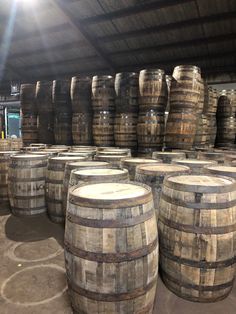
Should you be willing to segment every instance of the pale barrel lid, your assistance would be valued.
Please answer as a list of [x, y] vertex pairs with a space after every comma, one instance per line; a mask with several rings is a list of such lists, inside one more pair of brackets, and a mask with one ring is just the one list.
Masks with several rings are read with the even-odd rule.
[[137, 158], [126, 158], [128, 159], [124, 159], [123, 162], [125, 164], [138, 164], [151, 163], [155, 163], [162, 162], [161, 160], [153, 159]]
[[75, 162], [69, 162], [69, 165], [73, 167], [73, 166], [84, 167], [91, 167], [89, 166], [93, 167], [100, 166], [105, 166], [109, 165], [109, 163], [104, 161], [79, 161]]
[[156, 164], [145, 164], [137, 166], [136, 171], [136, 172], [140, 174], [151, 175], [164, 175], [169, 173], [184, 172], [190, 172], [190, 168], [186, 166], [179, 165], [173, 164], [158, 163]]
[[218, 165], [220, 166], [211, 166], [205, 167], [206, 171], [207, 171], [214, 174], [218, 174], [223, 176], [227, 176], [231, 177], [236, 178], [236, 167], [226, 166], [222, 166]]
[[43, 155], [31, 154], [20, 154], [18, 155], [14, 155], [10, 158], [14, 159], [21, 160], [27, 159], [25, 160], [43, 160], [48, 158], [47, 154]]
[[175, 163], [180, 164], [184, 164], [184, 165], [186, 164], [190, 166], [193, 165], [197, 165], [201, 166], [208, 165], [217, 164], [217, 162], [213, 160], [211, 161], [212, 160], [207, 160], [191, 159], [173, 159], [172, 162]]
[[102, 168], [98, 168], [100, 169], [95, 168], [93, 169], [84, 169], [75, 171], [74, 173], [79, 175], [88, 176], [110, 176], [122, 174], [127, 173], [129, 172], [125, 169], [120, 169]]

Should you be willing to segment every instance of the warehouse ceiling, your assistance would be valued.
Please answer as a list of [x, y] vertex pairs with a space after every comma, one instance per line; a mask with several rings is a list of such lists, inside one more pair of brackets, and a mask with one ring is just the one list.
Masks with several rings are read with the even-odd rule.
[[194, 64], [200, 66], [205, 76], [213, 76], [220, 73], [236, 73], [236, 0], [155, 0], [46, 0], [0, 0], [0, 38], [1, 42], [0, 57], [0, 78], [3, 83], [10, 80], [32, 81], [72, 76], [78, 74], [111, 73], [129, 70], [139, 70], [145, 67], [159, 67], [170, 73], [175, 65], [182, 64]]

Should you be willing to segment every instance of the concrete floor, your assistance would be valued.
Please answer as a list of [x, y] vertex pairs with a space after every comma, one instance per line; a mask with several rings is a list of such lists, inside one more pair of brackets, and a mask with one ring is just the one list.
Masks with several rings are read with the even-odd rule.
[[[63, 239], [63, 227], [52, 223], [44, 216], [23, 219], [7, 215], [8, 216], [0, 216], [0, 310], [0, 314], [72, 314], [66, 289], [66, 278], [64, 270]], [[189, 302], [177, 297], [167, 289], [159, 278], [154, 314], [236, 314], [236, 283], [231, 294], [226, 300], [212, 304], [201, 304]]]

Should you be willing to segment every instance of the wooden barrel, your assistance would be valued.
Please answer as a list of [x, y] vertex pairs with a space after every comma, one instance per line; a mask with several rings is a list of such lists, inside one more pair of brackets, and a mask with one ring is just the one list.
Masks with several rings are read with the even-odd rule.
[[137, 113], [139, 109], [138, 105], [139, 87], [139, 81], [138, 74], [133, 72], [124, 72], [120, 73], [117, 73], [115, 77], [115, 81], [114, 83], [116, 95], [116, 113]]
[[72, 131], [73, 143], [77, 145], [88, 145], [92, 144], [93, 139], [92, 134], [92, 115], [89, 113], [74, 113], [72, 117]]
[[37, 119], [37, 115], [25, 114], [22, 117], [21, 128], [22, 136], [22, 140], [24, 144], [25, 145], [29, 145], [30, 143], [34, 143], [38, 142], [38, 129], [37, 124], [38, 126]]
[[199, 115], [201, 115], [203, 112], [204, 105], [205, 95], [205, 90], [204, 81], [201, 77], [199, 81], [200, 86], [200, 90], [199, 99], [197, 105], [196, 110], [195, 112]]
[[47, 156], [39, 155], [24, 154], [20, 155], [15, 155], [11, 156], [11, 160], [9, 165], [8, 182], [8, 189], [11, 208], [12, 214], [18, 216], [28, 216], [40, 214], [46, 212], [45, 189], [45, 184], [47, 164]]
[[197, 126], [197, 115], [193, 111], [189, 110], [178, 110], [174, 111], [170, 111], [167, 121], [165, 133], [165, 141], [166, 147], [171, 148], [187, 149], [191, 149], [193, 145]]
[[48, 112], [52, 112], [54, 111], [52, 99], [52, 88], [53, 82], [51, 81], [38, 81], [36, 85], [36, 99], [37, 109], [38, 113], [40, 113], [44, 114], [44, 117], [46, 117], [45, 113]]
[[182, 174], [189, 173], [190, 173], [190, 168], [185, 166], [170, 164], [165, 164], [161, 163], [159, 164], [152, 164], [140, 165], [136, 167], [135, 181], [140, 182], [146, 184], [152, 188], [152, 190], [154, 201], [154, 205], [156, 212], [156, 216], [158, 219], [159, 213], [159, 204], [162, 188], [163, 181], [166, 175], [182, 173]]
[[196, 131], [194, 139], [193, 146], [201, 147], [205, 147], [209, 146], [210, 136], [209, 137], [210, 126], [210, 122], [206, 115], [202, 114], [198, 116]]
[[122, 160], [121, 163], [121, 168], [127, 169], [129, 173], [129, 177], [131, 181], [134, 181], [135, 179], [136, 167], [139, 165], [155, 163], [160, 163], [163, 161], [161, 160], [157, 160], [146, 158], [141, 158], [135, 157], [137, 158], [127, 158]]
[[61, 113], [71, 113], [71, 107], [70, 88], [70, 80], [54, 80], [53, 82], [52, 93], [52, 97], [54, 108], [54, 112], [55, 110], [56, 114]]
[[233, 285], [235, 274], [235, 247], [234, 243], [236, 234], [236, 184], [233, 178], [209, 175], [178, 175], [180, 176], [171, 175], [164, 180], [161, 199], [159, 205], [160, 211], [158, 225], [160, 245], [160, 255], [161, 275], [166, 286], [175, 294], [190, 301], [203, 302], [214, 302], [225, 298], [230, 292]]
[[236, 167], [232, 166], [218, 165], [211, 165], [209, 166], [205, 166], [204, 169], [204, 173], [208, 174], [212, 174], [220, 176], [225, 176], [230, 177], [236, 179]]
[[[158, 272], [158, 238], [151, 191], [149, 187], [135, 183], [99, 183], [76, 187], [70, 192], [65, 233], [65, 252], [66, 268], [70, 298], [74, 312], [87, 314], [98, 313], [102, 307], [103, 313], [126, 314], [144, 313], [151, 314], [153, 310]], [[86, 242], [84, 236], [86, 232]]]
[[71, 91], [72, 111], [74, 113], [92, 113], [91, 92], [91, 78], [89, 77], [75, 76], [76, 77], [72, 77], [71, 84]]
[[127, 148], [108, 148], [104, 150], [98, 150], [97, 153], [98, 156], [109, 155], [110, 155], [117, 156], [115, 155], [124, 156], [131, 156], [131, 149]]
[[8, 173], [10, 161], [11, 156], [18, 153], [15, 151], [0, 151], [0, 215], [4, 214], [8, 214], [10, 211], [10, 203], [8, 193]]
[[224, 153], [210, 152], [199, 152], [198, 155], [198, 159], [209, 160], [214, 160], [218, 162], [219, 164], [223, 164], [224, 162]]
[[170, 111], [170, 90], [173, 77], [170, 75], [166, 75], [165, 77], [166, 81], [168, 94], [167, 99], [167, 105], [165, 111], [168, 112]]
[[62, 113], [57, 113], [55, 117], [54, 127], [54, 131], [55, 143], [63, 145], [63, 144], [67, 145], [71, 145], [72, 143], [72, 130], [71, 121], [72, 117], [70, 113], [65, 113], [60, 112]]
[[215, 115], [217, 110], [217, 105], [218, 99], [217, 90], [213, 89], [212, 87], [208, 87], [207, 93], [206, 96], [206, 101], [204, 103], [203, 113], [207, 115]]
[[236, 125], [235, 115], [230, 117], [224, 118], [218, 118], [217, 121], [217, 130], [215, 144], [218, 147], [222, 146], [233, 145], [235, 141]]
[[115, 144], [120, 147], [125, 147], [130, 148], [134, 153], [137, 149], [137, 124], [138, 118], [137, 114], [133, 113], [120, 113], [115, 115], [114, 134]]
[[232, 164], [232, 162], [236, 161], [236, 155], [231, 153], [229, 154], [225, 154], [224, 157], [224, 164], [227, 165], [231, 166]]
[[[66, 210], [67, 202], [68, 191], [69, 187], [76, 185], [75, 182], [77, 182], [76, 180], [76, 176], [71, 178], [71, 172], [76, 169], [76, 170], [80, 170], [88, 168], [88, 169], [92, 169], [96, 168], [97, 169], [102, 168], [102, 169], [111, 167], [110, 166], [110, 164], [106, 162], [92, 161], [79, 161], [75, 162], [70, 162], [66, 163], [65, 170], [64, 169], [63, 188], [63, 206], [64, 210]], [[70, 181], [70, 177], [71, 179], [71, 184]]]
[[216, 111], [217, 118], [225, 118], [229, 117], [234, 116], [235, 111], [233, 105], [230, 101], [230, 99], [226, 96], [220, 96], [218, 100], [217, 109], [217, 113]]
[[57, 156], [68, 157], [83, 157], [87, 159], [85, 160], [91, 160], [93, 159], [93, 155], [91, 153], [87, 152], [88, 153], [78, 152], [61, 152], [57, 154], [59, 155]]
[[152, 152], [156, 150], [161, 150], [163, 145], [164, 137], [164, 115], [160, 113], [158, 113], [152, 110], [151, 110], [147, 112], [143, 112], [139, 113], [137, 128], [138, 149], [139, 155], [142, 155], [151, 156]]
[[93, 140], [95, 145], [98, 146], [114, 146], [114, 113], [107, 111], [102, 111], [94, 114], [93, 119]]
[[71, 153], [77, 153], [81, 155], [87, 155], [90, 159], [94, 159], [93, 158], [96, 154], [96, 148], [95, 150], [85, 149], [86, 148], [82, 149], [73, 149], [73, 146], [72, 149], [68, 152]]
[[95, 155], [94, 160], [99, 161], [103, 161], [108, 162], [111, 166], [116, 167], [121, 167], [121, 161], [126, 158], [127, 158], [127, 156], [121, 155]]
[[173, 78], [170, 91], [170, 106], [171, 110], [174, 109], [192, 109], [196, 110], [200, 96], [201, 78], [201, 71], [198, 67], [190, 65], [181, 65], [174, 68], [173, 75], [172, 73]]
[[[172, 152], [183, 153], [186, 155], [186, 158], [191, 159], [196, 159], [198, 154], [199, 153], [195, 150], [181, 150], [175, 149], [177, 150], [172, 150]], [[178, 157], [177, 157], [178, 159], [180, 158]]]
[[9, 151], [11, 149], [10, 140], [8, 139], [0, 139], [0, 151]]
[[115, 94], [114, 83], [114, 79], [112, 76], [108, 75], [104, 75], [102, 76], [94, 76], [92, 80], [92, 104], [93, 110], [96, 114], [97, 113], [101, 111], [109, 111], [114, 112], [115, 110]]
[[154, 159], [161, 159], [164, 163], [171, 164], [173, 159], [185, 159], [186, 157], [186, 153], [184, 152], [153, 152], [152, 157]]
[[21, 84], [20, 91], [20, 97], [21, 109], [23, 114], [37, 114], [37, 108], [35, 98], [35, 90], [36, 86], [33, 84]]
[[168, 90], [164, 71], [160, 69], [145, 69], [140, 71], [139, 78], [139, 88], [140, 92], [139, 105], [139, 111], [144, 112], [151, 110], [155, 110], [160, 113], [164, 113], [167, 105]]
[[[10, 149], [16, 151], [18, 151], [23, 147], [23, 143], [21, 138], [17, 138], [15, 139], [11, 139], [10, 142]], [[2, 150], [1, 148], [1, 144], [0, 145], [0, 150]], [[1, 141], [0, 142], [1, 143]]]
[[217, 165], [217, 161], [209, 160], [188, 159], [187, 159], [174, 159], [172, 160], [172, 164], [174, 164], [183, 165], [189, 167], [191, 171], [191, 174], [196, 174], [198, 175], [204, 173], [204, 169], [206, 166]]
[[45, 112], [43, 113], [45, 114], [41, 113], [38, 115], [38, 138], [40, 142], [47, 144], [53, 144], [55, 140], [54, 137], [54, 114], [51, 112]]
[[49, 158], [48, 163], [48, 168], [46, 182], [46, 195], [47, 199], [48, 215], [51, 221], [58, 223], [64, 223], [65, 217], [65, 212], [63, 209], [63, 185], [64, 173], [65, 167], [67, 162], [78, 161], [86, 160], [86, 157], [77, 156], [71, 157], [62, 156], [60, 157], [55, 157]]

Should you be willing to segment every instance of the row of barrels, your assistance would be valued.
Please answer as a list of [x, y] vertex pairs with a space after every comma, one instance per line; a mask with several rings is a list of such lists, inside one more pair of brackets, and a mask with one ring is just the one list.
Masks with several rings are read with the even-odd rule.
[[[157, 159], [152, 164], [140, 165], [136, 168], [135, 182], [128, 182], [128, 171], [105, 167], [98, 169], [84, 168], [74, 168], [69, 182], [65, 171], [64, 176], [72, 187], [69, 192], [67, 208], [65, 235], [65, 254], [69, 291], [74, 311], [86, 313], [97, 312], [102, 305], [105, 313], [152, 313], [157, 281], [159, 253], [160, 255], [160, 270], [163, 280], [168, 288], [178, 295], [192, 301], [209, 302], [220, 300], [230, 293], [234, 278], [234, 258], [235, 254], [232, 243], [235, 232], [235, 195], [236, 183], [231, 177], [232, 170], [228, 171], [228, 177], [209, 175], [189, 175], [190, 169], [184, 165], [161, 164]], [[41, 179], [45, 169], [46, 156], [34, 155], [21, 155], [11, 157], [9, 176], [11, 190], [17, 193], [30, 190], [23, 179], [22, 191], [20, 191], [20, 178], [24, 178], [28, 169], [27, 165], [31, 163], [33, 190], [40, 194], [42, 187]], [[61, 182], [61, 174], [66, 156], [49, 158], [51, 178], [46, 182], [53, 185], [52, 191], [59, 190], [58, 186]], [[154, 157], [170, 158], [171, 153], [156, 152]], [[217, 252], [209, 253], [215, 240], [217, 241]], [[175, 157], [185, 158], [185, 152], [174, 152]], [[215, 226], [212, 221], [213, 214], [220, 225]], [[83, 164], [89, 161], [74, 161], [73, 163]], [[19, 204], [27, 199], [23, 197], [18, 199]], [[199, 157], [207, 157], [206, 153], [200, 153]], [[159, 231], [160, 252], [158, 248], [158, 233]], [[39, 184], [37, 189], [34, 182], [38, 179]], [[12, 174], [17, 177], [13, 184]], [[126, 156], [122, 163], [129, 161]], [[193, 274], [192, 278], [188, 275], [186, 281], [186, 274]], [[110, 181], [105, 180], [111, 174]], [[219, 153], [214, 158], [220, 158]], [[197, 212], [199, 219], [195, 220]], [[102, 267], [102, 272], [96, 271]], [[225, 211], [232, 214], [225, 215]], [[72, 167], [70, 163], [65, 165]]]

